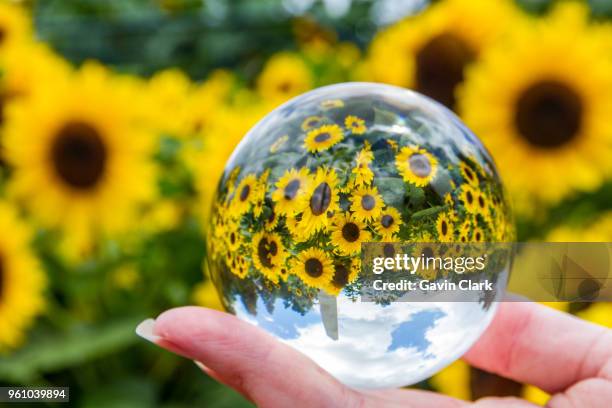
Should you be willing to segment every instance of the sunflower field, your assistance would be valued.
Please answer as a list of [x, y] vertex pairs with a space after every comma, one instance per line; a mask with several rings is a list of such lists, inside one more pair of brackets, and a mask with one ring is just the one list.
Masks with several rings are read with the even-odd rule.
[[[205, 275], [206, 234], [218, 182], [230, 153], [249, 129], [275, 107], [297, 95], [319, 86], [350, 81], [380, 82], [417, 90], [452, 109], [481, 139], [493, 157], [513, 203], [519, 241], [612, 241], [612, 1], [484, 0], [394, 1], [204, 0], [0, 0], [0, 222], [0, 348], [0, 386], [71, 386], [71, 404], [86, 407], [228, 407], [251, 406], [238, 394], [202, 374], [193, 363], [155, 349], [134, 335], [135, 324], [172, 307], [193, 304], [222, 309], [214, 287]], [[490, 395], [519, 395], [537, 403], [547, 400], [543, 391], [488, 374], [459, 361], [418, 386], [468, 400]], [[550, 306], [612, 328], [612, 304], [554, 303]], [[358, 117], [346, 124], [355, 134], [364, 130]], [[366, 163], [370, 154], [367, 147], [359, 154]], [[346, 245], [347, 254], [359, 250]]]

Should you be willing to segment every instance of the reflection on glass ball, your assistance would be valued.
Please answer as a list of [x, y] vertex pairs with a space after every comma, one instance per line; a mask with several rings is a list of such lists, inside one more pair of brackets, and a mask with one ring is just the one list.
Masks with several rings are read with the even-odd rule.
[[[351, 386], [369, 388], [404, 386], [423, 380], [461, 356], [482, 333], [494, 315], [497, 299], [479, 298], [471, 302], [416, 302], [362, 301], [359, 290], [361, 245], [365, 242], [418, 242], [422, 251], [427, 242], [502, 242], [514, 239], [514, 229], [498, 175], [490, 157], [476, 137], [448, 110], [428, 98], [407, 90], [379, 84], [353, 83], [325, 87], [299, 96], [270, 113], [249, 132], [231, 156], [219, 185], [207, 238], [211, 275], [229, 312], [265, 330], [309, 356], [338, 379]], [[504, 291], [505, 279], [497, 280], [497, 297]], [[432, 280], [440, 278], [435, 272], [424, 278]]]

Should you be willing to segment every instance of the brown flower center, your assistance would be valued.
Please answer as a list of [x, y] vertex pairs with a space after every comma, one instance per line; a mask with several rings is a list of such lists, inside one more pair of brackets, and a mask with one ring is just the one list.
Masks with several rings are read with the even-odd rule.
[[485, 201], [482, 195], [479, 195], [478, 198], [478, 203], [480, 208], [483, 209], [485, 208]]
[[81, 122], [69, 122], [58, 131], [51, 149], [51, 160], [55, 170], [60, 178], [71, 187], [80, 190], [87, 190], [95, 187], [104, 175], [108, 157], [106, 148], [100, 135], [96, 129], [88, 124]]
[[471, 169], [469, 167], [465, 167], [464, 169], [464, 173], [466, 177], [469, 181], [473, 181], [475, 180], [475, 176]]
[[287, 81], [282, 81], [284, 82], [280, 82], [277, 87], [278, 91], [282, 93], [287, 93], [291, 90], [292, 86], [292, 84], [291, 83]]
[[334, 267], [335, 268], [334, 275], [332, 280], [332, 284], [337, 288], [341, 288], [345, 286], [348, 282], [349, 272], [349, 268], [342, 264], [335, 264]]
[[434, 252], [432, 248], [430, 247], [424, 247], [422, 251], [422, 255], [426, 258], [430, 258], [434, 256]]
[[360, 235], [360, 230], [358, 226], [356, 224], [352, 223], [348, 223], [343, 226], [342, 231], [342, 235], [345, 240], [349, 242], [354, 242], [358, 240]]
[[392, 244], [386, 243], [383, 247], [383, 253], [385, 256], [390, 258], [395, 256], [396, 252], [394, 247]]
[[3, 297], [5, 273], [4, 268], [4, 260], [1, 255], [0, 258], [0, 304], [1, 302]]
[[272, 224], [274, 223], [276, 219], [276, 215], [274, 211], [274, 209], [272, 209], [269, 216], [267, 220], [268, 224]]
[[331, 136], [328, 132], [319, 134], [314, 138], [315, 142], [320, 143], [324, 142], [330, 139], [331, 137]]
[[475, 54], [463, 40], [450, 33], [442, 33], [428, 41], [418, 52], [416, 56], [416, 90], [438, 101], [451, 109], [455, 106], [456, 101], [455, 94], [455, 87], [464, 80], [464, 67], [474, 59]]
[[531, 86], [521, 94], [516, 104], [515, 125], [520, 134], [532, 145], [542, 148], [557, 148], [573, 140], [578, 134], [581, 128], [584, 109], [580, 96], [573, 90], [563, 83], [556, 81], [541, 81]]
[[314, 278], [316, 278], [320, 277], [323, 273], [323, 265], [320, 260], [319, 260], [315, 258], [309, 258], [305, 263], [305, 270], [308, 275]]
[[301, 184], [299, 180], [295, 179], [289, 182], [285, 187], [283, 191], [285, 200], [293, 200], [296, 196]]
[[276, 242], [275, 241], [271, 241], [269, 244], [268, 249], [269, 253], [273, 256], [275, 256], [278, 252], [278, 246]]
[[392, 216], [387, 214], [386, 214], [382, 216], [381, 223], [384, 228], [388, 228], [392, 226], [394, 224], [394, 220]]
[[431, 172], [431, 164], [429, 160], [425, 155], [419, 154], [412, 154], [408, 160], [411, 171], [417, 176], [423, 178], [429, 176]]
[[257, 254], [260, 262], [264, 267], [269, 268], [273, 267], [271, 260], [272, 256], [276, 254], [277, 250], [276, 242], [271, 242], [266, 238], [262, 238], [258, 244], [257, 249]]
[[251, 188], [249, 185], [244, 185], [240, 192], [239, 199], [243, 202], [247, 200], [249, 196]]
[[310, 206], [311, 210], [314, 215], [319, 215], [324, 214], [331, 202], [332, 196], [332, 191], [330, 186], [325, 182], [323, 182], [316, 187], [314, 191], [310, 200]]
[[466, 193], [466, 200], [468, 204], [472, 204], [473, 200], [473, 196], [471, 192], [471, 191], [468, 190]]
[[446, 235], [448, 231], [448, 226], [446, 221], [444, 220], [442, 220], [441, 225], [441, 229], [442, 235]]
[[372, 210], [375, 206], [376, 205], [376, 201], [374, 197], [371, 195], [367, 194], [362, 197], [361, 201], [361, 205], [364, 210], [368, 211]]
[[[0, 92], [0, 125], [1, 127], [4, 123], [5, 119], [5, 111], [6, 105], [8, 101], [8, 96], [4, 92]], [[1, 41], [0, 39], [0, 43], [1, 45]]]

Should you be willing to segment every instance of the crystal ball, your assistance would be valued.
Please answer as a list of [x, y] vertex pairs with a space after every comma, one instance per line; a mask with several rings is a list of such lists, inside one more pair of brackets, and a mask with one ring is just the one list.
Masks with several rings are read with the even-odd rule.
[[[229, 159], [218, 186], [207, 231], [208, 263], [210, 275], [228, 312], [267, 331], [281, 341], [301, 351], [342, 382], [354, 388], [376, 388], [404, 386], [424, 380], [460, 357], [478, 339], [493, 317], [507, 280], [497, 278], [495, 296], [478, 296], [472, 301], [454, 302], [433, 297], [420, 301], [363, 301], [360, 286], [362, 243], [437, 243], [508, 242], [514, 239], [514, 226], [501, 182], [492, 159], [478, 139], [451, 111], [427, 97], [405, 89], [373, 83], [347, 83], [320, 88], [296, 97], [270, 113], [247, 133]], [[499, 271], [506, 273], [510, 260], [508, 256]]]

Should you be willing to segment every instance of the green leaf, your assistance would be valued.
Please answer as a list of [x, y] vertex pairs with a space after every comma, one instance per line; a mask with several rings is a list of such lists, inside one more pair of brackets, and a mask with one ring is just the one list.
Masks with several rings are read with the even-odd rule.
[[9, 357], [0, 360], [0, 379], [9, 382], [25, 384], [31, 384], [42, 373], [59, 371], [66, 368], [84, 364], [86, 362], [114, 353], [136, 343], [139, 339], [134, 333], [134, 329], [142, 317], [121, 320], [102, 326], [93, 326], [76, 328], [66, 333], [60, 333], [31, 344], [19, 352]]
[[409, 183], [406, 183], [406, 195], [409, 199], [409, 205], [411, 209], [415, 209], [420, 208], [424, 204], [425, 200], [425, 193], [423, 189], [415, 186]]
[[411, 218], [416, 219], [420, 219], [432, 216], [442, 211], [447, 207], [444, 206], [437, 206], [429, 208], [413, 213]]
[[133, 377], [126, 377], [120, 378], [109, 384], [98, 384], [93, 390], [89, 390], [84, 396], [84, 401], [82, 405], [85, 408], [147, 408], [155, 405], [155, 384], [144, 376], [139, 378]]
[[374, 179], [374, 183], [382, 197], [386, 205], [389, 205], [397, 208], [401, 208], [403, 203], [404, 195], [406, 191], [406, 186], [403, 180], [396, 177], [379, 177]]

